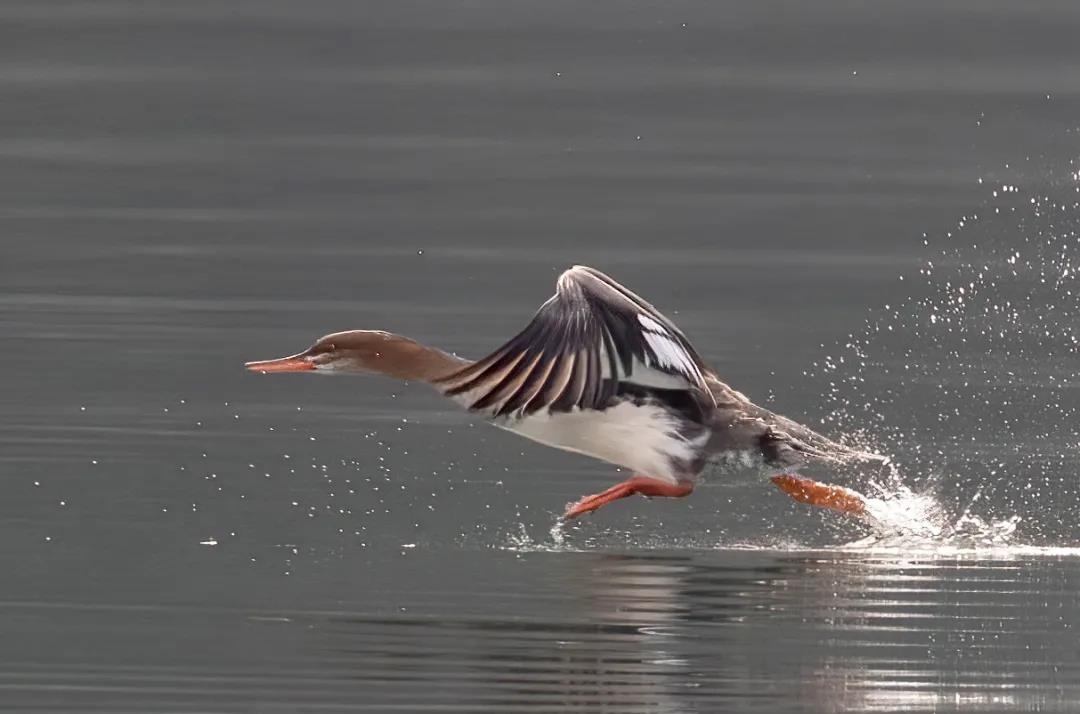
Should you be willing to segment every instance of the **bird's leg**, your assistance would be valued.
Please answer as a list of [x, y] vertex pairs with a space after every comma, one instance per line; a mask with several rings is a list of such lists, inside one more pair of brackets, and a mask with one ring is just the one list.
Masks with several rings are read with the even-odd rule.
[[838, 486], [826, 484], [790, 474], [780, 474], [771, 479], [776, 486], [796, 501], [853, 515], [864, 515], [867, 507], [865, 498], [853, 490]]
[[659, 479], [642, 476], [635, 476], [599, 493], [584, 497], [576, 502], [569, 504], [563, 518], [572, 519], [584, 514], [594, 511], [610, 502], [637, 494], [645, 496], [676, 497], [684, 497], [693, 491], [694, 483], [688, 480], [681, 480], [675, 483]]

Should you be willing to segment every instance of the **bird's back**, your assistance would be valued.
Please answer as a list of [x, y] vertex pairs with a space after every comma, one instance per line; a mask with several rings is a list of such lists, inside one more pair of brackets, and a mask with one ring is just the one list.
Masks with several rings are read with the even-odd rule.
[[841, 463], [856, 461], [886, 461], [885, 457], [851, 448], [832, 440], [793, 420], [756, 405], [744, 395], [725, 384], [714, 375], [710, 374], [707, 381], [717, 404], [709, 422], [711, 437], [705, 447], [707, 460], [714, 463], [750, 466], [759, 463], [765, 469], [778, 471], [795, 468], [810, 461]]

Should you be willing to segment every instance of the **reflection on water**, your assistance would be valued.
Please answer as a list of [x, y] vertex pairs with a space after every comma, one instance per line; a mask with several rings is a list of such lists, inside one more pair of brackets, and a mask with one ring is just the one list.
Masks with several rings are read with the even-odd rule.
[[938, 711], [942, 709], [1066, 711], [1080, 705], [1080, 683], [1074, 636], [1067, 624], [1078, 603], [1070, 587], [1079, 573], [1074, 562], [1040, 558], [921, 560], [833, 553], [791, 555], [738, 553], [673, 556], [535, 554], [528, 555], [525, 571], [542, 579], [513, 616], [494, 616], [472, 611], [451, 616], [430, 613], [380, 617], [342, 615], [310, 620], [325, 664], [360, 684], [372, 701], [421, 707], [454, 701], [465, 710], [537, 711], [547, 709], [685, 712], [722, 711], [725, 701], [737, 701], [739, 711]]
[[[184, 599], [165, 603], [130, 592], [128, 605], [13, 597], [0, 602], [8, 643], [21, 642], [0, 660], [0, 702], [11, 711], [67, 711], [74, 700], [82, 711], [346, 712], [357, 711], [541, 712], [550, 711], [684, 712], [1073, 711], [1080, 707], [1080, 662], [1074, 628], [1080, 617], [1080, 559], [1010, 551], [954, 551], [949, 557], [898, 550], [779, 550], [537, 551], [421, 546], [371, 558], [355, 547], [316, 559], [294, 554], [290, 575], [255, 570], [234, 581], [261, 584], [261, 590], [212, 598], [190, 562], [179, 560], [162, 567]], [[225, 541], [211, 552], [225, 557], [237, 549]], [[246, 553], [232, 567], [244, 571]]]

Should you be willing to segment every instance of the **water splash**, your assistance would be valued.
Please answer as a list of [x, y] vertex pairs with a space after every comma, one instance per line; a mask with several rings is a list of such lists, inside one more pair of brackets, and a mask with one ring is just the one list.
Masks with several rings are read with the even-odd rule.
[[908, 299], [875, 310], [861, 332], [853, 333], [839, 351], [816, 365], [806, 375], [824, 383], [831, 410], [826, 421], [854, 443], [893, 455], [898, 470], [886, 480], [871, 483], [871, 535], [850, 545], [937, 543], [966, 547], [1018, 544], [1045, 546], [1080, 543], [1080, 495], [1076, 475], [1080, 470], [1080, 385], [1074, 377], [1080, 338], [1080, 177], [1072, 164], [1064, 180], [1044, 179], [1028, 190], [1010, 181], [993, 187], [985, 204], [937, 238], [923, 237], [932, 254], [915, 275], [901, 276], [911, 286]]
[[897, 491], [882, 498], [866, 498], [867, 508], [865, 517], [873, 532], [863, 539], [850, 543], [847, 547], [904, 547], [933, 548], [943, 544], [971, 548], [1008, 546], [1021, 518], [1017, 515], [999, 519], [986, 519], [971, 512], [970, 507], [955, 518], [944, 508], [933, 492], [928, 491], [919, 493], [901, 486]]
[[498, 549], [524, 553], [531, 552], [578, 552], [589, 549], [572, 543], [565, 530], [566, 522], [562, 517], [556, 519], [547, 532], [547, 537], [538, 539], [533, 537], [524, 523], [517, 524], [517, 530], [504, 534], [497, 544]]

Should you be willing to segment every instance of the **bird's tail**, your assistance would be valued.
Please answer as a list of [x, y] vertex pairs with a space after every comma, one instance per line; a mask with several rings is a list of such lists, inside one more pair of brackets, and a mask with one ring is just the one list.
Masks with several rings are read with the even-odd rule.
[[805, 426], [783, 416], [767, 412], [768, 416], [766, 420], [776, 431], [778, 436], [784, 441], [785, 446], [806, 460], [816, 460], [837, 464], [873, 464], [887, 469], [892, 460], [886, 455], [843, 444], [828, 438]]

